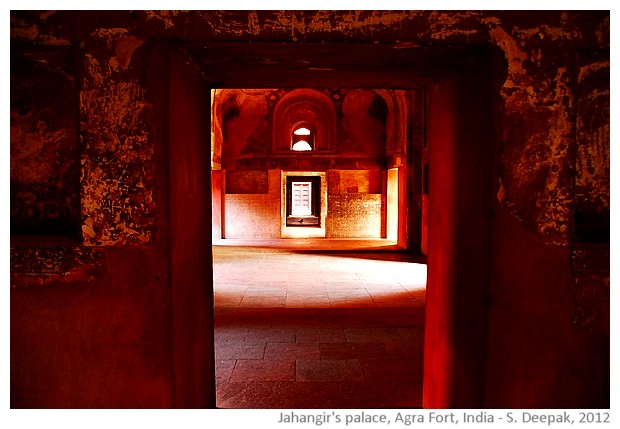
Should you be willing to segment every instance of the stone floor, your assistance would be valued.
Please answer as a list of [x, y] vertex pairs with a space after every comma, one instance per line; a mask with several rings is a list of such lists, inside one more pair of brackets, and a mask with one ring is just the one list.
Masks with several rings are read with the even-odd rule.
[[426, 276], [425, 260], [400, 253], [393, 244], [382, 240], [360, 240], [292, 239], [288, 240], [219, 240], [213, 247], [215, 314], [217, 406], [221, 408], [388, 408], [421, 407], [424, 307]]

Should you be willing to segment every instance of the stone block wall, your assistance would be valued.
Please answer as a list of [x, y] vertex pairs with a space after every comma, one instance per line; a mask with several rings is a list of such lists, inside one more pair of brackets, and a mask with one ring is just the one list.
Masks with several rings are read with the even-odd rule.
[[224, 213], [225, 224], [224, 229], [224, 238], [280, 238], [280, 196], [275, 194], [226, 194], [225, 198]]
[[328, 212], [326, 228], [326, 233], [328, 237], [335, 238], [381, 238], [384, 230], [382, 219], [382, 198], [381, 194], [342, 194], [328, 196]]

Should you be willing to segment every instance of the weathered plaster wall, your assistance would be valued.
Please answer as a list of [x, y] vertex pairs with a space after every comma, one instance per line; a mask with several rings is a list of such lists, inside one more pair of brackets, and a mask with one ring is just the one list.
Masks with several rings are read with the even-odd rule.
[[77, 79], [75, 67], [76, 54], [73, 49], [60, 48], [43, 54], [29, 51], [11, 52], [11, 166], [10, 170], [11, 184], [11, 232], [30, 234], [45, 231], [49, 234], [69, 235], [74, 237], [78, 234], [80, 221], [79, 180], [80, 171], [76, 135], [78, 127], [77, 90]]
[[143, 44], [143, 40], [129, 34], [128, 30], [120, 28], [95, 30], [91, 37], [84, 41], [85, 52], [81, 66], [82, 77], [80, 95], [80, 128], [82, 151], [81, 173], [82, 233], [85, 245], [115, 245], [147, 243], [151, 241], [154, 228], [155, 208], [151, 187], [152, 166], [151, 159], [153, 148], [148, 138], [151, 131], [150, 107], [141, 78], [145, 67], [144, 58], [133, 61], [133, 55], [140, 57], [135, 51]]
[[609, 90], [610, 66], [608, 51], [583, 51], [578, 55], [575, 73], [577, 74], [576, 91], [576, 137], [575, 160], [575, 241], [589, 243], [602, 243], [609, 242], [610, 202], [610, 94]]
[[[165, 303], [165, 294], [155, 279], [166, 256], [149, 254], [160, 248], [159, 233], [165, 229], [166, 186], [158, 177], [169, 161], [157, 155], [156, 141], [165, 140], [166, 124], [152, 118], [157, 89], [145, 84], [146, 64], [155, 40], [180, 42], [289, 42], [294, 44], [332, 42], [387, 44], [408, 49], [424, 46], [485, 46], [499, 53], [502, 60], [495, 70], [501, 74], [494, 103], [492, 187], [493, 213], [494, 278], [489, 303], [492, 324], [489, 373], [504, 383], [487, 385], [488, 398], [477, 406], [546, 406], [545, 395], [562, 393], [554, 405], [608, 407], [608, 328], [609, 260], [605, 224], [609, 211], [609, 76], [610, 16], [608, 11], [518, 11], [498, 12], [476, 11], [317, 11], [86, 11], [11, 11], [11, 53], [65, 47], [77, 52], [76, 64], [61, 67], [80, 94], [73, 109], [80, 114], [76, 148], [80, 158], [79, 188], [68, 192], [69, 201], [79, 198], [78, 230], [82, 231], [78, 252], [49, 249], [57, 261], [73, 258], [56, 281], [44, 283], [45, 269], [35, 272], [42, 257], [34, 245], [14, 247], [11, 261], [12, 285], [43, 283], [44, 290], [14, 289], [12, 295], [12, 341], [35, 342], [49, 314], [61, 329], [49, 330], [39, 354], [33, 355], [25, 348], [12, 344], [12, 398], [17, 406], [135, 406], [137, 397], [141, 406], [159, 407], [172, 404], [170, 383], [166, 379], [166, 358], [152, 371], [147, 354], [131, 349], [142, 331], [146, 342], [157, 331], [156, 348], [163, 350], [169, 338], [167, 316], [140, 300], [152, 286]], [[95, 350], [106, 350], [123, 338], [124, 353], [107, 362], [133, 361], [139, 373], [114, 372], [119, 388], [108, 399], [101, 396], [96, 374], [110, 373], [79, 347], [66, 347], [70, 357], [83, 362], [80, 373], [93, 394], [85, 401], [78, 400], [78, 385], [67, 382], [65, 377], [49, 378], [42, 392], [26, 378], [62, 361], [53, 351], [64, 348], [68, 335], [87, 322], [106, 327], [104, 334], [83, 336], [94, 339]], [[24, 130], [44, 159], [46, 148], [54, 147], [56, 134], [48, 128], [27, 125], [12, 111], [11, 162], [23, 168], [17, 144], [26, 141]], [[71, 282], [66, 279], [83, 269], [81, 257], [93, 246], [107, 255], [110, 273], [93, 282]], [[510, 299], [528, 290], [530, 277], [506, 277], [531, 267], [530, 259], [541, 257], [554, 263], [537, 265], [536, 288], [527, 299]], [[136, 313], [125, 334], [109, 321], [118, 320], [104, 309], [119, 302]], [[517, 342], [532, 342], [531, 353], [512, 354], [505, 332], [517, 333]], [[254, 158], [241, 161], [240, 168], [273, 169], [266, 159]], [[69, 310], [62, 306], [73, 285], [81, 289], [74, 297], [83, 301]], [[561, 357], [553, 367], [538, 364], [534, 354], [546, 349], [545, 358]], [[535, 313], [539, 325], [515, 324], [506, 332], [500, 328]], [[555, 333], [554, 342], [530, 334], [542, 326]], [[350, 159], [335, 168], [366, 169], [364, 161]], [[435, 398], [433, 404], [463, 405], [458, 396]], [[286, 161], [279, 168], [306, 171], [304, 161]], [[133, 255], [131, 259], [109, 258], [120, 253], [109, 246], [124, 248]], [[144, 258], [155, 258], [137, 277], [132, 273]], [[546, 299], [554, 301], [561, 318], [548, 313]], [[145, 383], [161, 394], [157, 398], [144, 394]], [[521, 357], [526, 356], [528, 373], [511, 371], [523, 367]], [[43, 218], [53, 218], [55, 209], [44, 207]], [[525, 249], [524, 260], [515, 260], [515, 249]], [[95, 307], [88, 306], [96, 297], [106, 295]], [[68, 140], [70, 126], [58, 128]], [[33, 108], [27, 112], [33, 118], [43, 110]], [[23, 373], [19, 364], [29, 362]], [[44, 52], [35, 57], [40, 65]]]
[[[84, 118], [85, 152], [92, 151], [105, 162], [111, 155], [138, 170], [137, 174], [109, 187], [117, 189], [118, 195], [95, 196], [96, 183], [113, 184], [110, 177], [121, 177], [128, 172], [119, 165], [110, 167], [116, 174], [103, 173], [88, 161], [92, 156], [84, 156], [82, 227], [87, 243], [104, 243], [149, 241], [153, 207], [148, 189], [148, 169], [140, 170], [140, 160], [148, 160], [148, 149], [133, 151], [128, 148], [142, 148], [147, 135], [143, 125], [148, 109], [134, 81], [140, 74], [132, 62], [136, 53], [153, 34], [187, 41], [206, 40], [287, 41], [299, 42], [355, 40], [359, 42], [487, 44], [497, 46], [505, 55], [509, 71], [500, 93], [505, 104], [503, 153], [498, 180], [498, 200], [530, 229], [536, 231], [545, 242], [567, 244], [570, 240], [573, 209], [573, 195], [565, 190], [571, 187], [574, 115], [571, 111], [575, 104], [572, 80], [575, 70], [571, 49], [596, 50], [609, 48], [609, 19], [606, 13], [572, 11], [564, 12], [494, 12], [371, 11], [341, 12], [262, 11], [256, 12], [166, 11], [42, 12], [31, 11], [12, 13], [12, 36], [14, 41], [50, 45], [85, 46], [83, 87], [81, 104]], [[131, 208], [132, 217], [126, 221], [107, 218], [112, 200], [128, 200], [138, 201], [139, 209]], [[105, 131], [120, 124], [125, 124], [119, 136], [106, 135]], [[583, 75], [598, 59], [579, 64]], [[89, 129], [101, 127], [102, 136], [89, 136]], [[79, 20], [83, 25], [63, 26], [63, 21]], [[100, 107], [101, 115], [90, 114]]]
[[[39, 139], [43, 149], [53, 144], [46, 121], [63, 114], [74, 127], [66, 132], [68, 145], [75, 155], [76, 181], [71, 195], [55, 199], [56, 203], [79, 200], [73, 231], [59, 230], [49, 226], [19, 231], [30, 236], [16, 235], [11, 236], [11, 407], [111, 408], [172, 407], [175, 402], [172, 373], [169, 273], [169, 253], [162, 239], [154, 241], [152, 234], [157, 227], [159, 236], [167, 229], [166, 206], [164, 198], [165, 169], [153, 174], [155, 140], [150, 138], [146, 151], [143, 145], [154, 121], [141, 117], [146, 105], [144, 95], [152, 84], [142, 74], [148, 69], [144, 59], [137, 68], [141, 80], [138, 85], [133, 69], [100, 74], [94, 67], [95, 55], [76, 55], [77, 45], [72, 47], [72, 60], [64, 62], [60, 68], [53, 67], [48, 49], [16, 43], [13, 47], [14, 54], [35, 51], [31, 56], [47, 68], [51, 67], [73, 83], [61, 85], [57, 79], [47, 79], [37, 97], [55, 97], [53, 112], [48, 104], [39, 110]], [[33, 154], [40, 166], [66, 159], [66, 155], [60, 147], [58, 152], [42, 150]], [[156, 225], [153, 212], [155, 193], [159, 196], [159, 217]], [[19, 157], [11, 157], [22, 168], [29, 166]], [[94, 35], [89, 41], [99, 41], [99, 35]], [[166, 82], [161, 77], [154, 88]]]

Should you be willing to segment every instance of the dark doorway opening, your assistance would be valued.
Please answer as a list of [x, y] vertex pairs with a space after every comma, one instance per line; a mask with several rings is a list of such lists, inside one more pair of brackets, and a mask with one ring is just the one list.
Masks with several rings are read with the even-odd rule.
[[287, 226], [302, 227], [310, 226], [315, 227], [320, 226], [321, 222], [320, 216], [321, 210], [320, 202], [321, 200], [320, 188], [321, 190], [320, 176], [288, 176], [286, 186], [286, 222]]

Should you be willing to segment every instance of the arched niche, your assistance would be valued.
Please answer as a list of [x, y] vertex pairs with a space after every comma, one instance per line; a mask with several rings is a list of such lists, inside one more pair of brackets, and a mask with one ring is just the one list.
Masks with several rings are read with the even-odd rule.
[[312, 129], [314, 133], [312, 149], [309, 153], [333, 151], [336, 133], [336, 113], [334, 105], [329, 97], [318, 91], [310, 89], [299, 89], [290, 92], [281, 98], [275, 106], [272, 123], [273, 153], [292, 153], [293, 131], [302, 124]]
[[386, 104], [388, 112], [386, 124], [386, 142], [385, 155], [389, 156], [400, 151], [404, 151], [407, 137], [407, 126], [408, 122], [407, 117], [409, 111], [407, 99], [407, 92], [402, 90], [394, 90], [374, 89], [373, 92], [380, 96]]

